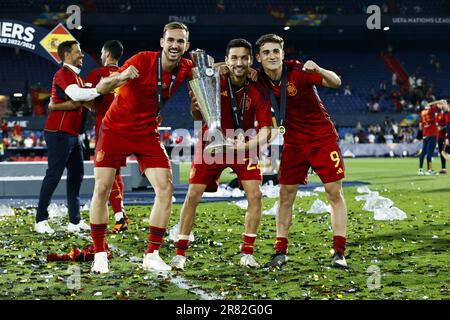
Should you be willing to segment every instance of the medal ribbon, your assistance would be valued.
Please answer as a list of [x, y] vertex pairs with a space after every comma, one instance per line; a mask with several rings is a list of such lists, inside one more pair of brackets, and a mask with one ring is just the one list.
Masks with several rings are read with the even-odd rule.
[[286, 67], [287, 66], [283, 65], [281, 80], [280, 101], [280, 105], [279, 107], [274, 93], [272, 89], [268, 90], [270, 91], [270, 97], [272, 109], [274, 110], [276, 120], [279, 127], [280, 127], [284, 126], [284, 122], [286, 110], [286, 88], [287, 72]]
[[240, 107], [241, 105], [241, 110], [239, 111], [238, 107], [235, 93], [232, 86], [230, 78], [229, 77], [227, 78], [228, 82], [228, 87], [230, 95], [231, 105], [232, 109], [233, 119], [235, 129], [244, 129], [244, 118], [245, 106], [248, 88], [247, 84], [248, 84], [247, 80], [245, 81], [244, 88], [243, 96], [242, 97]]
[[[157, 91], [158, 111], [158, 115], [159, 115], [165, 104], [163, 101], [162, 88], [162, 62], [161, 53], [158, 53], [157, 64]], [[172, 88], [176, 80], [178, 71], [178, 66], [172, 70], [171, 81], [169, 87], [169, 97], [170, 99]], [[168, 99], [167, 99], [166, 104], [168, 100]]]

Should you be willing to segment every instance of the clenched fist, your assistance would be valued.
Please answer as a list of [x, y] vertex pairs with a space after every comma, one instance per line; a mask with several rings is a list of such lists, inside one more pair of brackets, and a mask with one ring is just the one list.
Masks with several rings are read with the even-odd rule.
[[303, 68], [302, 70], [308, 73], [321, 73], [322, 69], [313, 61], [311, 60], [309, 60], [304, 63]]
[[120, 74], [122, 80], [134, 79], [138, 77], [139, 77], [139, 71], [132, 65], [131, 65]]

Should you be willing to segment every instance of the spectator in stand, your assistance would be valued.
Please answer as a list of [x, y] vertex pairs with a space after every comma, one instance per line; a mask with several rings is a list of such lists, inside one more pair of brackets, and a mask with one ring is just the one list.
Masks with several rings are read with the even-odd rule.
[[19, 121], [16, 121], [14, 124], [13, 128], [12, 137], [14, 140], [19, 141], [22, 139], [21, 131], [21, 127]]
[[379, 112], [380, 110], [380, 105], [378, 100], [375, 100], [372, 107], [373, 108], [372, 111], [375, 112]]
[[436, 100], [436, 99], [433, 92], [433, 88], [431, 87], [429, 87], [426, 92], [425, 97], [426, 100], [428, 101], [432, 101]]
[[345, 143], [348, 144], [354, 144], [355, 142], [355, 140], [353, 134], [351, 132], [347, 132], [345, 135]]
[[4, 139], [8, 137], [8, 124], [6, 120], [7, 119], [2, 119], [1, 127], [2, 135], [2, 139]]
[[368, 139], [368, 143], [373, 144], [375, 143], [376, 139], [375, 135], [373, 131], [369, 131]]
[[387, 89], [387, 85], [385, 80], [383, 80], [380, 84], [380, 95], [384, 95], [386, 93]]
[[369, 95], [370, 100], [375, 100], [379, 98], [378, 93], [375, 88], [371, 88], [370, 93], [370, 97]]
[[24, 143], [24, 147], [27, 148], [32, 148], [34, 146], [34, 142], [32, 138], [29, 136], [25, 138], [23, 142]]
[[416, 80], [416, 85], [418, 89], [422, 91], [423, 87], [423, 82], [424, 82], [423, 80], [419, 75]]
[[36, 146], [41, 147], [46, 147], [46, 143], [44, 137], [45, 136], [42, 136], [38, 138], [36, 144]]
[[169, 146], [170, 145], [170, 141], [171, 137], [170, 132], [167, 130], [165, 130], [162, 135], [162, 141], [165, 146]]
[[441, 66], [440, 61], [436, 61], [435, 66], [437, 74], [438, 73], [442, 72], [441, 71]]
[[409, 91], [412, 92], [416, 87], [416, 77], [414, 73], [413, 74], [409, 76]]
[[392, 79], [391, 81], [392, 87], [395, 87], [397, 84], [397, 74], [394, 72], [392, 75]]
[[376, 126], [375, 133], [376, 131], [376, 142], [379, 143], [386, 143], [385, 133], [384, 131], [378, 123]]
[[352, 95], [351, 89], [349, 84], [347, 84], [346, 86], [345, 84], [344, 91], [344, 95]]
[[362, 129], [357, 132], [358, 143], [362, 144], [363, 143], [367, 143], [368, 141], [367, 142], [367, 137], [365, 131]]
[[399, 130], [399, 126], [396, 120], [394, 120], [391, 122], [392, 126], [392, 135], [393, 133], [395, 140], [398, 135]]
[[439, 73], [441, 72], [441, 66], [440, 62], [434, 54], [430, 56], [430, 64], [434, 67], [436, 72]]

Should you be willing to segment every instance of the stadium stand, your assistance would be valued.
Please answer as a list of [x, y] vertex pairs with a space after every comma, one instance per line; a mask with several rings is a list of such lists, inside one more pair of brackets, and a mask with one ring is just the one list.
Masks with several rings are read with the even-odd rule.
[[[367, 6], [373, 4], [380, 5], [387, 13], [403, 15], [424, 15], [439, 12], [436, 8], [444, 10], [450, 9], [449, 1], [443, 0], [430, 1], [422, 0], [418, 1], [410, 0], [395, 1], [391, 0], [384, 1], [376, 0], [367, 1], [353, 0], [321, 0], [312, 2], [307, 0], [264, 0], [260, 1], [244, 0], [239, 1], [229, 0], [198, 0], [194, 1], [176, 0], [167, 1], [163, 0], [110, 0], [106, 1], [82, 0], [71, 0], [70, 4], [79, 5], [89, 12], [108, 13], [120, 12], [125, 13], [149, 13], [174, 14], [178, 13], [189, 14], [235, 14], [250, 11], [255, 14], [263, 14], [275, 10], [280, 10], [284, 13], [318, 13], [329, 14], [333, 13], [344, 14], [364, 13]], [[31, 12], [29, 13], [43, 12], [46, 4], [51, 12], [65, 11], [61, 9], [67, 5], [64, 1], [26, 0], [3, 0], [0, 6], [3, 12], [14, 13]]]

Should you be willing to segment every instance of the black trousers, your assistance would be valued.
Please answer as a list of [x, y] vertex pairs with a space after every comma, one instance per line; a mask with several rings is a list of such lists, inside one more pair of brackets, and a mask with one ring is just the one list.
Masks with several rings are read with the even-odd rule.
[[84, 174], [82, 146], [81, 141], [78, 136], [74, 136], [62, 131], [52, 132], [45, 131], [44, 135], [48, 150], [48, 168], [41, 187], [36, 218], [36, 222], [47, 220], [49, 215], [47, 210], [54, 192], [60, 181], [65, 168], [67, 168], [67, 202], [70, 222], [74, 224], [78, 224], [80, 220], [80, 204], [79, 193]]

